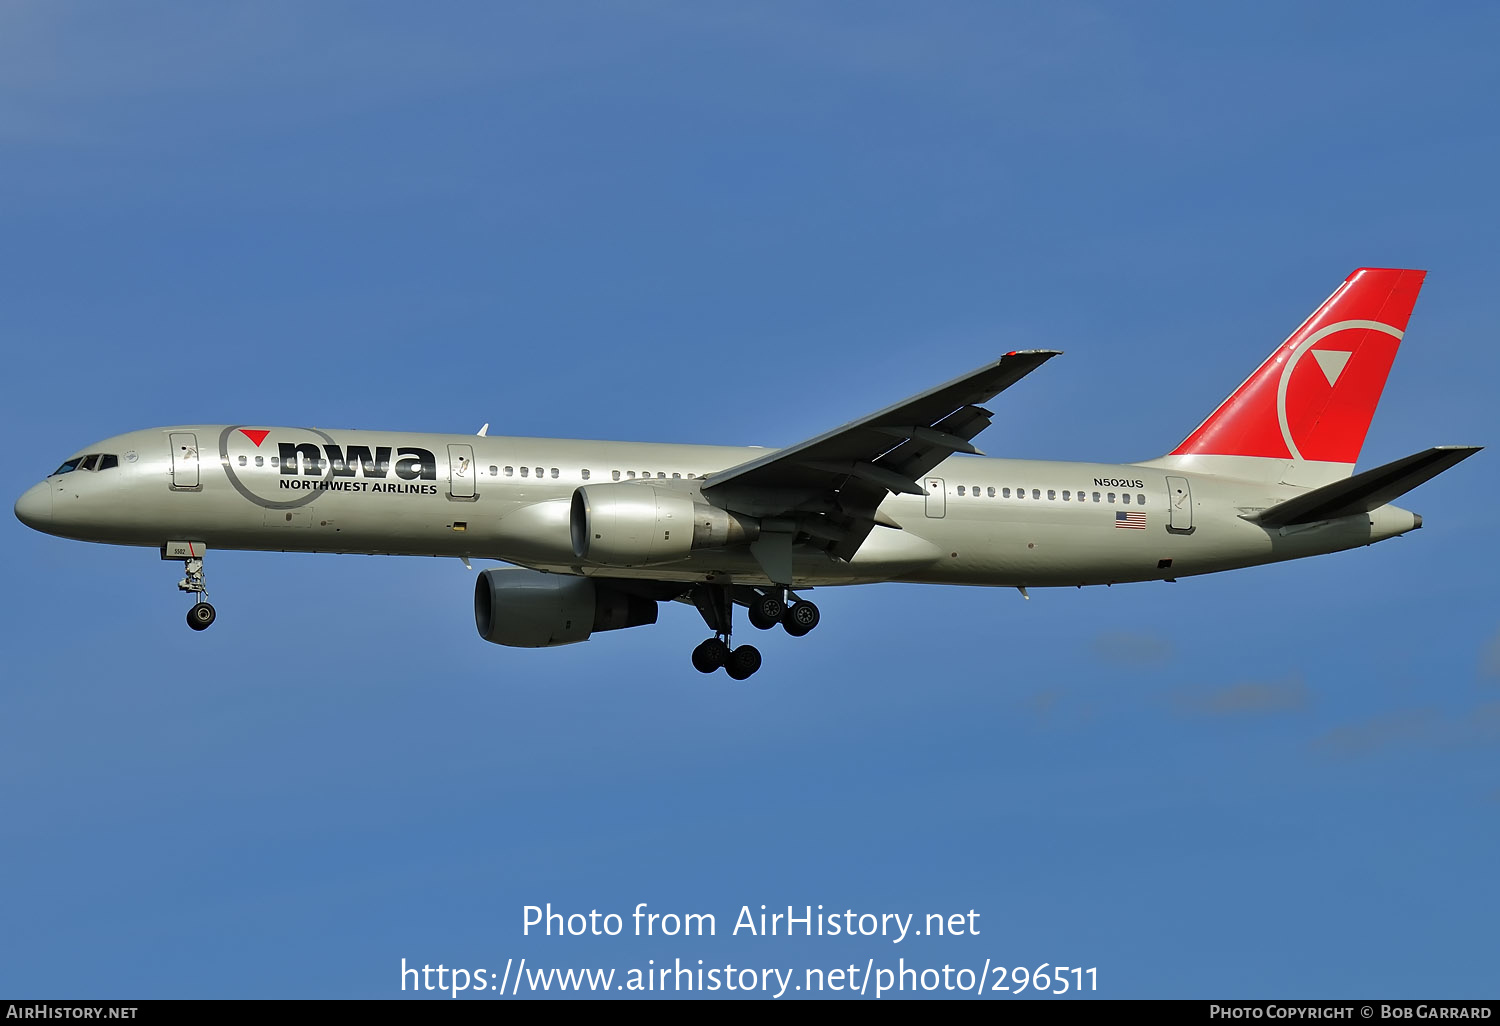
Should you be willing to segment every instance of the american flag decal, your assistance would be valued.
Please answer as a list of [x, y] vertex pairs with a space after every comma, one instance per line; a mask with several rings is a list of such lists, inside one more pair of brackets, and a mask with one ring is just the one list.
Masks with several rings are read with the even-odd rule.
[[1145, 512], [1127, 511], [1116, 511], [1114, 527], [1128, 529], [1146, 529], [1146, 516]]

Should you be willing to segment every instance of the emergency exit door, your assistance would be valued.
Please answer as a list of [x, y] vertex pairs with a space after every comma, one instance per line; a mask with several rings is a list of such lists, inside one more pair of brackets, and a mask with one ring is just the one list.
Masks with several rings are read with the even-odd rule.
[[946, 499], [945, 484], [942, 478], [924, 478], [923, 485], [926, 495], [926, 515], [931, 518], [943, 518], [945, 514]]

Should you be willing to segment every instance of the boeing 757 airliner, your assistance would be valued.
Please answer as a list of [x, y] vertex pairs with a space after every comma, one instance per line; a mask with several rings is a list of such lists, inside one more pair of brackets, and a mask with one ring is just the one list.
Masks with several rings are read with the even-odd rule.
[[972, 442], [992, 421], [985, 404], [1059, 353], [1049, 350], [1012, 351], [986, 366], [809, 440], [780, 450], [490, 436], [391, 433], [235, 424], [178, 426], [130, 432], [86, 447], [16, 501], [17, 518], [41, 532], [87, 541], [151, 547], [186, 566], [178, 587], [196, 599], [186, 618], [196, 631], [213, 624], [216, 610], [205, 601], [204, 559], [214, 549], [423, 555], [496, 560], [512, 565], [478, 574], [473, 608], [480, 637], [507, 646], [546, 647], [586, 641], [593, 633], [655, 623], [662, 601], [693, 603], [713, 634], [691, 653], [695, 668], [745, 680], [762, 664], [754, 645], [732, 646], [733, 610], [743, 605], [753, 626], [803, 636], [819, 624], [819, 608], [798, 593], [815, 587], [893, 581], [1031, 588], [1168, 580], [1365, 546], [1422, 527], [1421, 517], [1389, 503], [1479, 450], [1441, 445], [1355, 475], [1354, 467], [1426, 272], [1365, 267], [1356, 271], [1175, 449], [1158, 459], [1120, 465], [985, 458]]

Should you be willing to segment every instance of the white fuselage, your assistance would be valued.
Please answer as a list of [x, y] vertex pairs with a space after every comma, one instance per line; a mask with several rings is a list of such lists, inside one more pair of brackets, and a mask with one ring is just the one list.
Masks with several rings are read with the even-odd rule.
[[[112, 438], [81, 451], [116, 455], [117, 467], [54, 474], [23, 496], [16, 512], [40, 531], [84, 540], [156, 547], [181, 539], [221, 549], [422, 555], [493, 559], [555, 573], [687, 582], [713, 580], [755, 585], [771, 583], [746, 547], [698, 550], [668, 562], [631, 567], [592, 564], [575, 557], [569, 534], [569, 503], [579, 486], [644, 481], [696, 493], [704, 478], [766, 453], [767, 449], [514, 437], [422, 434], [197, 425], [139, 431]], [[1394, 506], [1316, 524], [1271, 530], [1241, 518], [1299, 493], [1301, 488], [1156, 466], [1014, 460], [956, 455], [922, 479], [925, 495], [892, 495], [880, 506], [881, 519], [900, 527], [876, 526], [850, 561], [838, 560], [811, 546], [797, 547], [792, 584], [805, 588], [889, 580], [1012, 587], [1074, 586], [1168, 579], [1352, 548], [1399, 535], [1420, 525], [1420, 519]]]

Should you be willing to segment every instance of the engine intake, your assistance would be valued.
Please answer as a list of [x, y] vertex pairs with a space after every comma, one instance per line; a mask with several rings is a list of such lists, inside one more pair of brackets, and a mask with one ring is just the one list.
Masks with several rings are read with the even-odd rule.
[[483, 570], [476, 582], [474, 606], [477, 631], [484, 640], [505, 646], [528, 648], [552, 647], [586, 641], [592, 633], [657, 623], [659, 603], [587, 578], [548, 574], [523, 568]]
[[633, 567], [674, 561], [685, 557], [691, 550], [721, 548], [754, 540], [760, 532], [757, 520], [700, 502], [683, 493], [646, 484], [623, 483], [579, 487], [574, 493], [569, 517], [574, 556], [607, 565]]

